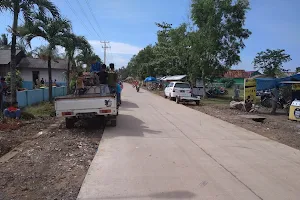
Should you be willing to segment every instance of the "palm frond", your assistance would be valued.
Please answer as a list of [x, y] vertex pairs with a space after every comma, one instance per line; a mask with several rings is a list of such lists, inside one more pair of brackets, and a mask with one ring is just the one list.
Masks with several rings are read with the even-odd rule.
[[8, 0], [1, 0], [0, 3], [0, 12], [3, 12], [9, 10], [11, 11], [13, 6], [12, 3], [12, 1]]

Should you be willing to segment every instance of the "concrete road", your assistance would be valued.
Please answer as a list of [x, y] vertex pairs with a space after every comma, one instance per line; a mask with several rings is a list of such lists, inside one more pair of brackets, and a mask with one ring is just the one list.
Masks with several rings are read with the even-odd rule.
[[300, 200], [300, 151], [278, 143], [244, 129], [162, 98], [143, 90], [138, 94], [130, 85], [125, 85], [122, 98], [122, 108], [119, 115], [117, 128], [106, 128], [97, 153], [90, 167], [79, 194], [78, 199], [99, 199], [103, 200], [110, 199], [142, 200], [151, 199], [192, 199], [229, 200], [233, 199], [240, 200]]

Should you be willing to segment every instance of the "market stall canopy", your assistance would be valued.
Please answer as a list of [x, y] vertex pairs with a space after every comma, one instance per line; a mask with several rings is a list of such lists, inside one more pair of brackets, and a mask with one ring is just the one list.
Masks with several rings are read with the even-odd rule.
[[288, 84], [283, 82], [290, 81], [300, 81], [300, 73], [297, 74], [288, 77], [280, 78], [256, 78], [256, 90], [258, 91], [271, 89], [277, 87], [275, 86], [279, 86], [281, 84]]
[[167, 76], [162, 78], [161, 80], [164, 81], [179, 81], [185, 78], [187, 76], [185, 75], [176, 75], [174, 76]]
[[146, 82], [153, 82], [158, 80], [154, 77], [150, 77], [152, 76], [148, 77], [143, 81]]

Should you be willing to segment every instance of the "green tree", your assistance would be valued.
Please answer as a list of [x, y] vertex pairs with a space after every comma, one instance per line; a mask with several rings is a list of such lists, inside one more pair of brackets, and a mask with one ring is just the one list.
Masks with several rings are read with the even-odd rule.
[[253, 63], [256, 69], [260, 70], [261, 71], [266, 75], [270, 77], [275, 77], [285, 70], [283, 68], [283, 63], [285, 63], [291, 61], [291, 59], [290, 55], [286, 54], [284, 49], [272, 50], [268, 49], [265, 51], [258, 52], [257, 55], [254, 59]]
[[8, 49], [10, 47], [7, 36], [6, 34], [1, 34], [0, 43], [0, 49]]
[[31, 50], [32, 56], [36, 58], [36, 57], [46, 61], [48, 61], [48, 55], [51, 54], [52, 60], [56, 62], [58, 62], [59, 59], [64, 59], [62, 55], [59, 53], [57, 48], [51, 51], [50, 52], [48, 46], [42, 45], [42, 46], [35, 48], [32, 52]]
[[157, 33], [157, 42], [154, 46], [149, 44], [136, 55], [134, 55], [128, 64], [127, 68], [130, 75], [136, 77], [143, 79], [148, 76], [167, 75], [185, 74], [188, 72], [189, 58], [190, 54], [188, 49], [189, 43], [186, 24], [182, 24], [177, 28], [172, 28], [172, 25], [165, 22], [160, 23], [156, 23], [159, 29]]
[[246, 13], [249, 8], [249, 4], [248, 0], [192, 0], [192, 14], [191, 16], [197, 28], [197, 30], [191, 34], [193, 58], [197, 61], [197, 71], [201, 72], [203, 81], [207, 78], [211, 79], [215, 76], [223, 73], [229, 69], [233, 65], [240, 63], [240, 58], [239, 54], [241, 49], [245, 47], [243, 40], [247, 39], [250, 36], [251, 32], [243, 27], [246, 19]]
[[33, 38], [40, 37], [48, 42], [46, 54], [46, 58], [48, 62], [48, 69], [49, 91], [49, 99], [52, 103], [52, 77], [51, 62], [53, 59], [53, 53], [58, 45], [62, 45], [65, 39], [74, 36], [71, 33], [71, 25], [69, 21], [65, 19], [55, 19], [46, 17], [41, 15], [36, 15], [34, 21], [30, 23], [25, 23], [25, 25], [20, 28], [20, 33], [29, 44]]
[[84, 70], [89, 71], [90, 69], [90, 67], [93, 61], [96, 60], [100, 62], [101, 64], [102, 62], [102, 61], [100, 57], [94, 53], [92, 48], [90, 47], [85, 47], [87, 48], [82, 48], [80, 52], [76, 57], [75, 59], [78, 65], [86, 64], [86, 69]]
[[[16, 88], [18, 89], [22, 88], [23, 78], [22, 80], [21, 74], [19, 70], [17, 70], [16, 73]], [[11, 86], [11, 74], [9, 71], [6, 77], [5, 75], [5, 78], [9, 89]]]
[[48, 11], [54, 17], [59, 17], [59, 12], [55, 5], [50, 1], [48, 0], [1, 0], [0, 3], [0, 12], [6, 11], [10, 11], [13, 15], [13, 21], [11, 29], [12, 36], [11, 45], [11, 60], [10, 64], [11, 70], [10, 68], [11, 74], [11, 100], [12, 102], [16, 102], [16, 51], [17, 35], [18, 35], [17, 31], [18, 25], [19, 15], [22, 14], [24, 19], [26, 23], [30, 23], [34, 19], [32, 14], [35, 13], [39, 13], [39, 15], [41, 15], [46, 16]]
[[62, 46], [64, 47], [66, 52], [66, 56], [68, 60], [68, 65], [66, 77], [67, 81], [67, 92], [69, 95], [70, 91], [70, 65], [74, 63], [74, 57], [77, 50], [83, 50], [87, 49], [90, 51], [91, 51], [91, 47], [87, 40], [82, 36], [71, 35], [71, 37], [65, 38], [63, 40]]

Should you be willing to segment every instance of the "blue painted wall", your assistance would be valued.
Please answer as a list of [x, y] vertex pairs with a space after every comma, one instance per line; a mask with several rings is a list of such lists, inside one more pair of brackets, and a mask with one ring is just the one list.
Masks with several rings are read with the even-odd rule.
[[20, 107], [24, 107], [28, 105], [27, 96], [27, 91], [19, 91], [17, 92], [17, 96], [18, 106]]
[[[34, 88], [33, 82], [31, 81], [23, 81], [22, 83], [22, 87], [28, 89], [29, 90], [33, 90]], [[57, 85], [62, 86], [66, 86], [66, 82], [57, 82]], [[48, 84], [48, 82], [45, 83]]]
[[[17, 99], [19, 107], [24, 107], [36, 104], [44, 101], [48, 101], [49, 99], [49, 89], [36, 89], [34, 90], [18, 91], [17, 94]], [[53, 97], [64, 96], [66, 95], [66, 87], [53, 87]]]
[[49, 101], [49, 89], [43, 89], [43, 100], [45, 101]]
[[23, 81], [22, 83], [22, 87], [28, 89], [28, 90], [32, 90], [33, 88], [33, 82], [31, 81]]

